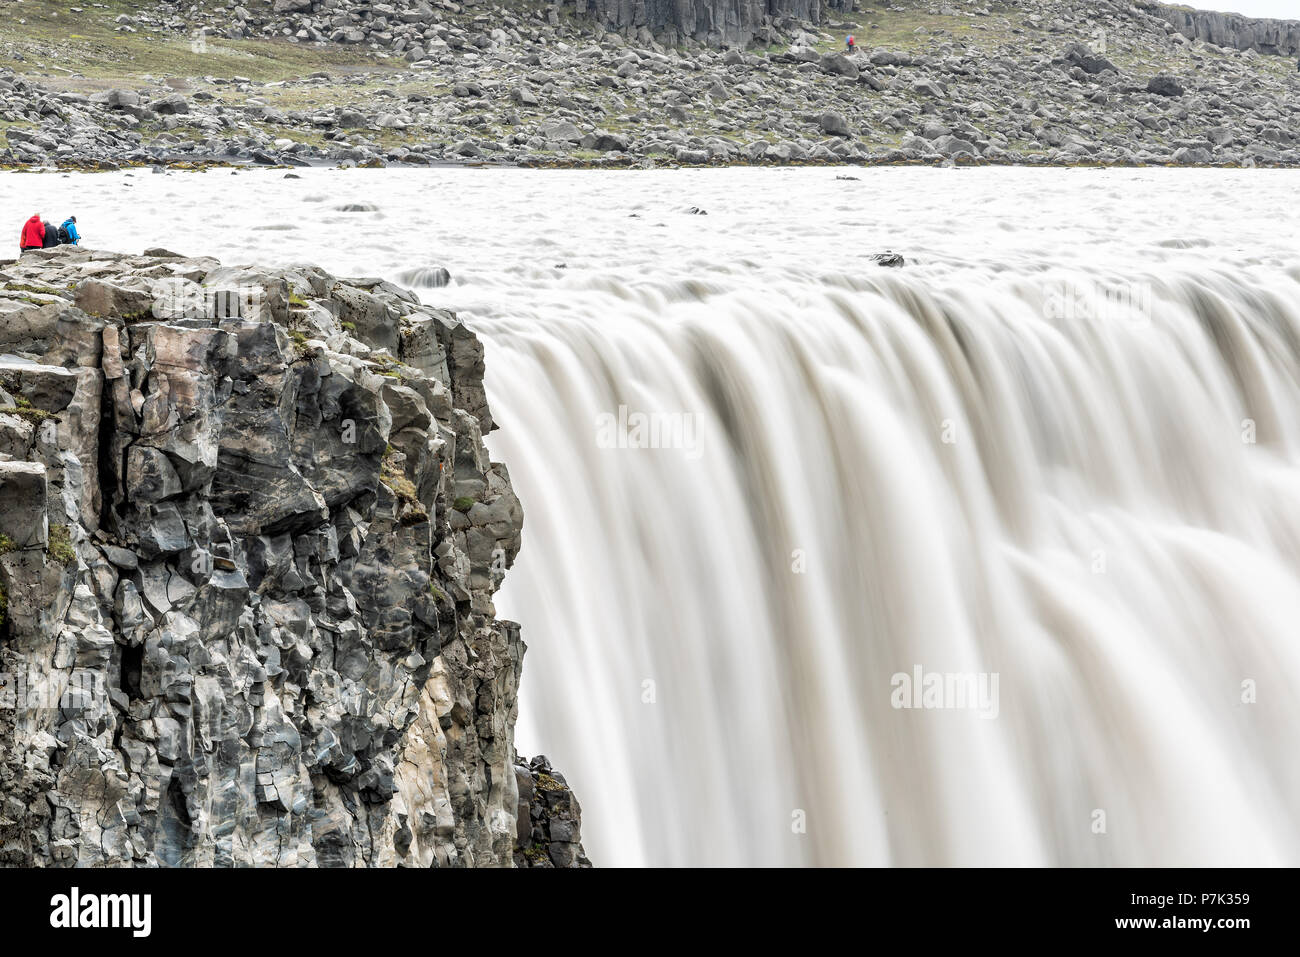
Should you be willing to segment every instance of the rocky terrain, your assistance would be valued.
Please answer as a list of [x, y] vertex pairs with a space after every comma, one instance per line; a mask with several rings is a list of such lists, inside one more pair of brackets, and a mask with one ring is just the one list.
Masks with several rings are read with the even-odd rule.
[[[1293, 165], [1300, 162], [1294, 119], [1300, 100], [1295, 61], [1259, 51], [1288, 48], [1279, 20], [1219, 31], [1197, 16], [1181, 27], [1178, 11], [1144, 0], [935, 0], [788, 1], [760, 15], [758, 5], [703, 0], [667, 5], [621, 0], [568, 4], [329, 0], [167, 3], [86, 3], [70, 35], [51, 0], [16, 1], [1, 0], [11, 17], [0, 33], [0, 162], [15, 166], [90, 166], [211, 162], [362, 165], [453, 163], [616, 166], [818, 163], [931, 163]], [[859, 42], [855, 54], [843, 53], [843, 37], [851, 31]]]
[[483, 352], [476, 337], [447, 312], [424, 306], [410, 292], [374, 279], [337, 279], [310, 265], [272, 272], [154, 250], [132, 257], [64, 246], [0, 263], [0, 866], [347, 866], [510, 865], [518, 852], [561, 866], [582, 864], [577, 805], [555, 771], [517, 764], [512, 740], [523, 646], [517, 625], [495, 618], [492, 597], [520, 546], [522, 514], [504, 467], [490, 461], [481, 436], [494, 427], [482, 386]]

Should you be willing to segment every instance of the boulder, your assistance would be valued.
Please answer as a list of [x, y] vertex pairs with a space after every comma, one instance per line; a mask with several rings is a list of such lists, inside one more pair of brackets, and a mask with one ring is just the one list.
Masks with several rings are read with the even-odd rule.
[[1117, 67], [1106, 58], [1095, 53], [1085, 44], [1076, 42], [1069, 45], [1063, 54], [1063, 58], [1066, 63], [1078, 67], [1088, 74], [1098, 74], [1108, 71], [1118, 72]]
[[846, 120], [842, 113], [834, 111], [825, 111], [819, 118], [819, 124], [822, 131], [830, 135], [846, 137], [851, 134]]
[[172, 93], [153, 101], [148, 104], [149, 110], [156, 114], [165, 116], [190, 113], [190, 106], [185, 97], [178, 93]]
[[1147, 88], [1148, 92], [1165, 97], [1178, 97], [1184, 94], [1184, 89], [1176, 78], [1168, 74], [1160, 74], [1153, 77], [1148, 81]]
[[841, 76], [856, 80], [859, 75], [859, 68], [851, 58], [841, 53], [827, 53], [820, 58], [819, 65], [821, 70], [825, 73]]

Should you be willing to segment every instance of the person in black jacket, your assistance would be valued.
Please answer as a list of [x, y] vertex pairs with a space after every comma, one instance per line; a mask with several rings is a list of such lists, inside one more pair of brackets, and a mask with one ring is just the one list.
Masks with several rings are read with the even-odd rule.
[[59, 227], [47, 221], [44, 225], [44, 235], [43, 248], [48, 248], [60, 245]]

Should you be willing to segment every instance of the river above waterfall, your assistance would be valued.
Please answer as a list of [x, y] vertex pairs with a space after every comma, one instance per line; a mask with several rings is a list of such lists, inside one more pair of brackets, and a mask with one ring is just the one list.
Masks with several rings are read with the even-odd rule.
[[[526, 643], [518, 750], [549, 755], [582, 800], [586, 850], [597, 864], [1300, 864], [1300, 768], [1293, 758], [1300, 711], [1300, 228], [1288, 210], [1300, 171], [830, 168], [594, 172], [513, 170], [214, 170], [204, 173], [0, 174], [0, 193], [15, 230], [36, 210], [57, 223], [74, 213], [87, 245], [132, 253], [155, 245], [235, 263], [317, 262], [331, 272], [417, 282], [436, 264], [451, 270], [452, 286], [418, 290], [426, 301], [456, 310], [486, 341], [493, 456], [506, 463], [525, 510], [524, 548], [496, 602], [500, 613], [521, 622]], [[890, 248], [908, 260], [888, 270], [869, 257]]]

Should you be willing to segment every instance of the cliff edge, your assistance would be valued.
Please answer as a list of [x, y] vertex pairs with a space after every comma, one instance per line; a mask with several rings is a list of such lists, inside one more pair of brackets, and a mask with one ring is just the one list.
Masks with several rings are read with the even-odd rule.
[[504, 467], [490, 461], [481, 436], [493, 426], [483, 390], [482, 344], [450, 313], [421, 304], [414, 294], [377, 279], [338, 280], [315, 267], [229, 267], [156, 249], [136, 257], [63, 246], [0, 264], [0, 840], [0, 864], [24, 866], [511, 866], [519, 805], [513, 738], [523, 645], [517, 625], [496, 618], [491, 598], [519, 549], [523, 514]]

